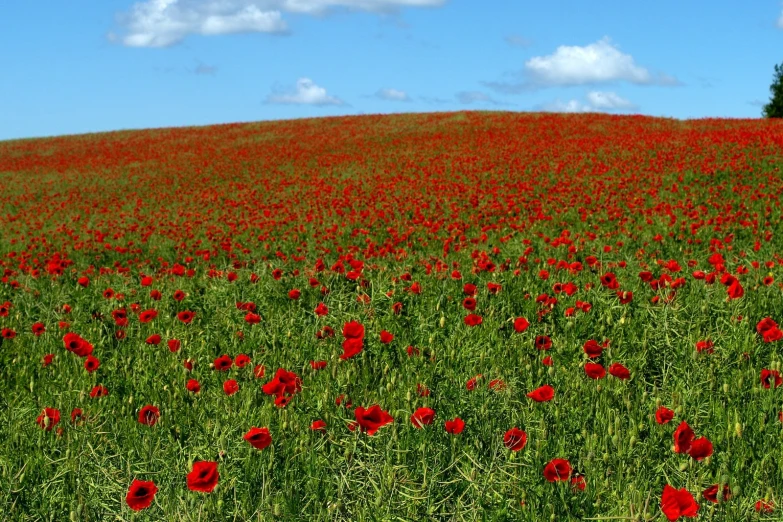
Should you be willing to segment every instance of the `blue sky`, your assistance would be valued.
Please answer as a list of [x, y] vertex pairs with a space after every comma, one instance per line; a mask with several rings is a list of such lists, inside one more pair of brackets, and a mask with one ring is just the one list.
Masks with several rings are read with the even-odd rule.
[[783, 5], [780, 1], [662, 0], [657, 2], [560, 0], [537, 1], [497, 0], [79, 0], [42, 2], [7, 0], [0, 2], [0, 139], [92, 132], [110, 130], [369, 113], [443, 111], [474, 109], [509, 110], [599, 111], [690, 118], [713, 117], [760, 117], [761, 105], [768, 100], [774, 64], [783, 62]]

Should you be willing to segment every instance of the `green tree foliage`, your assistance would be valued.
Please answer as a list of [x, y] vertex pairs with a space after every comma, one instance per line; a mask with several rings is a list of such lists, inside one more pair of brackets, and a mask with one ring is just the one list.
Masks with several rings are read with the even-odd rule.
[[763, 116], [767, 118], [783, 118], [783, 64], [775, 65], [775, 73], [773, 81], [770, 87], [771, 95], [770, 101], [763, 108]]

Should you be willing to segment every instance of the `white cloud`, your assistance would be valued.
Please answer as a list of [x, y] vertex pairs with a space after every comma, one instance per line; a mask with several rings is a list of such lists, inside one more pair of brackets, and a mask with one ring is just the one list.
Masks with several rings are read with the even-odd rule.
[[578, 112], [595, 112], [591, 107], [577, 100], [572, 99], [566, 102], [559, 100], [539, 106], [542, 111], [549, 112], [580, 113]]
[[585, 97], [586, 101], [582, 101], [574, 99], [564, 102], [559, 100], [537, 107], [541, 110], [548, 112], [564, 112], [568, 113], [589, 112], [609, 112], [616, 111], [633, 110], [637, 108], [635, 104], [613, 92], [597, 91], [592, 91], [587, 93]]
[[583, 85], [609, 83], [624, 81], [641, 85], [680, 85], [679, 79], [663, 74], [653, 74], [646, 68], [638, 65], [631, 55], [623, 53], [612, 43], [607, 36], [597, 42], [584, 46], [560, 46], [550, 55], [533, 57], [525, 62], [524, 69], [520, 74], [523, 80], [517, 83], [483, 82], [487, 86], [497, 91], [512, 94], [546, 87]]
[[782, 11], [780, 18], [778, 19], [777, 26], [782, 29], [783, 29], [783, 13]]
[[119, 36], [112, 32], [108, 34], [109, 41], [119, 41], [129, 47], [164, 47], [176, 44], [190, 34], [217, 35], [254, 32], [267, 33], [285, 33], [289, 29], [282, 16], [282, 12], [316, 15], [322, 14], [333, 8], [343, 8], [380, 13], [391, 12], [401, 7], [436, 7], [444, 4], [447, 0], [145, 0], [136, 3], [126, 12], [119, 15], [118, 20], [125, 30], [125, 35]]
[[636, 107], [632, 102], [619, 96], [615, 92], [591, 91], [585, 96], [591, 106], [597, 109], [608, 110], [613, 110], [632, 109]]
[[583, 47], [575, 46], [560, 46], [552, 55], [533, 57], [525, 63], [525, 69], [528, 76], [534, 83], [545, 85], [577, 85], [612, 82], [622, 80], [637, 84], [661, 83], [661, 79], [654, 76], [645, 68], [637, 65], [631, 55], [622, 53], [611, 42], [607, 37]]
[[406, 92], [400, 90], [389, 88], [384, 88], [376, 92], [375, 96], [381, 99], [392, 101], [402, 101], [407, 102], [411, 101], [411, 99]]
[[325, 88], [316, 85], [310, 78], [301, 78], [297, 81], [295, 90], [285, 93], [270, 94], [266, 99], [266, 103], [279, 104], [293, 104], [322, 106], [331, 105], [347, 105], [343, 101], [338, 98], [328, 95]]

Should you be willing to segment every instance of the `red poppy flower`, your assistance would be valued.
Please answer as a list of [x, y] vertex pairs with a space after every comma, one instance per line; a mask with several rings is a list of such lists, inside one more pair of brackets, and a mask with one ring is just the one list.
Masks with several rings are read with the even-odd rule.
[[697, 461], [700, 461], [712, 455], [713, 453], [713, 444], [705, 437], [700, 437], [693, 440], [689, 449], [688, 454]]
[[769, 389], [770, 387], [775, 388], [783, 384], [783, 378], [777, 370], [762, 369], [760, 375], [760, 379], [764, 388]]
[[156, 310], [151, 309], [141, 312], [139, 316], [139, 321], [142, 323], [148, 323], [157, 317], [158, 313]]
[[591, 358], [595, 358], [599, 357], [602, 353], [604, 346], [600, 345], [597, 341], [591, 339], [591, 340], [586, 341], [583, 347], [583, 351]]
[[249, 356], [245, 354], [241, 353], [234, 358], [234, 365], [238, 367], [239, 368], [243, 368], [248, 364], [252, 361], [251, 360]]
[[656, 411], [655, 415], [656, 421], [660, 425], [666, 424], [672, 420], [675, 414], [676, 413], [672, 410], [661, 405]]
[[314, 313], [318, 316], [326, 316], [328, 313], [328, 307], [322, 302], [320, 302], [316, 307], [314, 311]]
[[694, 518], [698, 515], [699, 506], [695, 501], [694, 497], [684, 488], [678, 490], [667, 484], [664, 487], [661, 500], [661, 507], [662, 511], [669, 521], [675, 521], [681, 517]]
[[476, 388], [477, 380], [481, 378], [483, 376], [480, 374], [468, 380], [466, 384], [466, 387], [468, 391], [472, 391]]
[[297, 300], [299, 299], [301, 295], [301, 291], [297, 289], [293, 289], [288, 292], [288, 297], [293, 300]]
[[552, 482], [568, 480], [572, 472], [572, 468], [568, 460], [560, 458], [557, 458], [550, 461], [545, 467], [543, 471], [543, 474], [547, 481]]
[[605, 377], [606, 371], [602, 365], [594, 363], [586, 363], [584, 369], [586, 375], [592, 379], [601, 379]]
[[97, 370], [100, 365], [100, 360], [90, 354], [86, 359], [84, 363], [84, 367], [87, 372], [91, 373]]
[[778, 328], [778, 325], [772, 318], [768, 317], [761, 320], [757, 323], [756, 329], [758, 334], [763, 336], [767, 332]]
[[369, 435], [374, 435], [380, 427], [393, 422], [393, 418], [385, 411], [381, 409], [379, 405], [376, 404], [367, 409], [361, 406], [357, 407], [354, 411], [356, 422], [363, 432]]
[[619, 288], [619, 284], [614, 273], [606, 273], [600, 277], [600, 281], [602, 285], [606, 288], [610, 289], [615, 290]]
[[226, 371], [230, 369], [233, 365], [233, 361], [231, 357], [225, 354], [213, 360], [213, 368], [218, 371]]
[[523, 449], [527, 442], [527, 433], [517, 427], [513, 427], [504, 434], [503, 443], [506, 448], [512, 451], [519, 451]]
[[536, 337], [535, 342], [535, 346], [538, 350], [542, 351], [546, 351], [552, 348], [552, 342], [549, 336], [542, 335]]
[[334, 337], [334, 331], [330, 326], [326, 325], [323, 328], [317, 332], [316, 333], [316, 338], [318, 339], [322, 339]]
[[629, 370], [625, 366], [620, 363], [613, 363], [608, 370], [611, 375], [621, 380], [625, 380], [630, 379], [631, 376]]
[[217, 485], [219, 477], [217, 462], [203, 461], [195, 461], [191, 471], [187, 476], [187, 486], [189, 490], [207, 493], [212, 492]]
[[259, 364], [254, 367], [253, 373], [256, 378], [263, 378], [265, 374], [265, 366], [261, 364]]
[[380, 334], [380, 339], [381, 343], [386, 344], [388, 344], [392, 342], [394, 338], [394, 335], [389, 332], [385, 330], [382, 330]]
[[156, 301], [159, 301], [162, 297], [162, 295], [160, 291], [156, 289], [154, 289], [150, 291], [150, 298]]
[[314, 370], [320, 370], [324, 369], [327, 365], [327, 361], [310, 361], [311, 368]]
[[469, 311], [474, 311], [476, 308], [477, 302], [475, 298], [471, 297], [467, 297], [463, 300], [462, 304], [463, 308], [464, 308]]
[[732, 283], [727, 287], [727, 293], [730, 299], [738, 299], [744, 296], [744, 289], [738, 280], [734, 279]]
[[191, 392], [194, 393], [199, 393], [201, 388], [199, 381], [195, 379], [189, 379], [186, 385], [186, 389]]
[[674, 448], [675, 453], [686, 453], [690, 450], [695, 437], [695, 434], [686, 421], [682, 421], [673, 434]]
[[157, 491], [157, 487], [153, 481], [142, 481], [134, 479], [131, 484], [126, 495], [126, 503], [133, 511], [139, 511], [147, 508], [152, 504], [155, 495]]
[[46, 329], [44, 324], [39, 322], [37, 322], [33, 324], [31, 328], [34, 335], [38, 336], [42, 335], [45, 331]]
[[506, 383], [501, 379], [494, 379], [489, 381], [488, 385], [488, 389], [495, 391], [500, 391], [506, 389]]
[[239, 385], [236, 380], [232, 379], [227, 379], [229, 380], [224, 381], [223, 386], [224, 393], [229, 396], [235, 394], [239, 389]]
[[392, 306], [392, 311], [395, 315], [399, 315], [403, 310], [403, 304], [400, 302], [395, 302]]
[[459, 434], [463, 431], [465, 426], [465, 422], [459, 417], [455, 417], [455, 418], [451, 420], [447, 420], [444, 425], [445, 431], [451, 434]]
[[160, 417], [160, 412], [158, 408], [151, 405], [147, 405], [142, 407], [139, 413], [138, 418], [139, 423], [150, 426], [154, 426], [158, 421]]
[[433, 421], [435, 416], [435, 412], [433, 409], [426, 407], [419, 407], [413, 414], [410, 419], [413, 426], [420, 429], [425, 425], [430, 425]]
[[755, 503], [754, 507], [757, 513], [772, 513], [774, 510], [774, 502], [770, 500], [760, 500]]
[[90, 397], [93, 398], [107, 396], [109, 393], [108, 389], [105, 386], [101, 385], [97, 385], [92, 388], [92, 389], [90, 393]]
[[359, 338], [346, 338], [342, 344], [343, 352], [340, 357], [340, 359], [345, 360], [349, 359], [355, 356], [363, 350], [363, 339]]
[[172, 295], [173, 299], [177, 301], [181, 301], [185, 299], [186, 295], [184, 291], [180, 290], [176, 290]]
[[59, 423], [60, 419], [60, 411], [55, 408], [44, 408], [41, 414], [37, 417], [36, 421], [39, 426], [43, 429], [47, 431], [51, 431], [55, 425]]
[[46, 367], [51, 364], [54, 358], [54, 354], [46, 354], [43, 358], [42, 363], [42, 367]]
[[[715, 484], [705, 489], [702, 493], [703, 498], [710, 502], [715, 503], [715, 504], [719, 503], [718, 494], [720, 490], [719, 484]], [[722, 501], [728, 501], [731, 497], [731, 491], [730, 487], [724, 483], [722, 491]]]
[[468, 314], [464, 319], [464, 323], [468, 326], [476, 326], [482, 324], [483, 320], [482, 317], [476, 314]]
[[171, 339], [167, 341], [167, 345], [171, 353], [178, 352], [181, 346], [181, 342], [179, 340], [175, 339]]
[[158, 345], [161, 341], [161, 335], [159, 334], [153, 334], [148, 337], [145, 341], [146, 344], [151, 345]]
[[195, 314], [191, 311], [185, 310], [185, 311], [178, 312], [177, 317], [182, 323], [187, 324], [191, 323], [193, 319]]
[[77, 420], [81, 419], [83, 415], [83, 411], [79, 408], [74, 408], [71, 413], [70, 415], [71, 421], [72, 423], [76, 423]]
[[554, 397], [554, 388], [550, 385], [544, 385], [528, 393], [526, 396], [537, 402], [546, 402], [551, 401]]
[[261, 319], [261, 316], [252, 312], [248, 312], [245, 316], [244, 318], [245, 322], [252, 325], [252, 324], [256, 324], [260, 323]]
[[570, 481], [571, 487], [574, 492], [580, 491], [584, 491], [586, 488], [586, 482], [584, 476], [580, 475], [574, 475]]
[[351, 321], [344, 324], [342, 331], [343, 336], [347, 339], [363, 339], [365, 334], [365, 330], [363, 325], [355, 321]]
[[309, 428], [313, 431], [317, 431], [321, 432], [326, 431], [326, 429], [327, 425], [325, 421], [319, 419], [314, 421], [313, 422]]
[[256, 449], [262, 450], [269, 446], [272, 442], [272, 438], [270, 434], [269, 429], [265, 427], [261, 428], [253, 427], [244, 435], [243, 439], [252, 445]]
[[547, 356], [542, 359], [542, 364], [546, 366], [553, 366], [553, 359], [551, 356]]
[[82, 276], [77, 281], [77, 283], [81, 286], [86, 288], [89, 285], [90, 281], [88, 277]]
[[514, 329], [517, 333], [521, 333], [528, 329], [530, 325], [527, 319], [523, 317], [515, 318], [514, 325]]
[[714, 345], [713, 341], [709, 340], [703, 340], [696, 342], [696, 345], [695, 345], [697, 352], [702, 353], [700, 352], [714, 353]]
[[276, 395], [275, 403], [279, 406], [285, 406], [290, 398], [301, 390], [301, 379], [293, 372], [289, 372], [281, 367], [272, 379], [261, 388], [266, 395]]

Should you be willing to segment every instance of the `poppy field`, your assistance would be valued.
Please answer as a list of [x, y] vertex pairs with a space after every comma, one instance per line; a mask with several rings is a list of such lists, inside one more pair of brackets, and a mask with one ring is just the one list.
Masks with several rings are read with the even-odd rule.
[[773, 120], [679, 120], [634, 116], [462, 112], [327, 118], [110, 133], [0, 142], [0, 333], [0, 512], [2, 520], [309, 520], [738, 521], [783, 519], [783, 208], [783, 124]]

